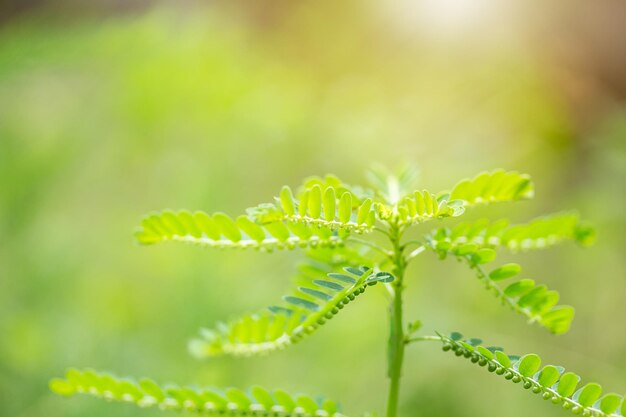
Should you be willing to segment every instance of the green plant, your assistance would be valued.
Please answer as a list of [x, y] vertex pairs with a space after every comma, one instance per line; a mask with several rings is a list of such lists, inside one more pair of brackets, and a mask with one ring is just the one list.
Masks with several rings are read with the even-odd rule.
[[[583, 416], [626, 416], [626, 400], [616, 394], [604, 394], [599, 384], [589, 383], [578, 389], [579, 376], [554, 365], [541, 366], [541, 359], [535, 354], [519, 356], [505, 354], [500, 347], [483, 347], [480, 339], [464, 339], [459, 333], [419, 335], [420, 321], [407, 323], [403, 316], [403, 291], [407, 283], [405, 275], [407, 265], [423, 252], [433, 252], [442, 259], [453, 258], [467, 264], [489, 292], [518, 314], [556, 334], [567, 332], [574, 316], [573, 307], [558, 304], [559, 294], [529, 279], [520, 279], [505, 286], [501, 283], [520, 274], [520, 265], [512, 263], [492, 267], [497, 249], [524, 250], [545, 248], [567, 240], [586, 245], [592, 243], [595, 233], [573, 213], [561, 213], [535, 219], [526, 224], [510, 225], [505, 220], [461, 222], [450, 228], [437, 228], [417, 239], [405, 239], [407, 229], [435, 219], [456, 218], [473, 206], [533, 198], [533, 184], [527, 175], [499, 170], [485, 173], [458, 183], [448, 192], [415, 191], [416, 174], [408, 168], [396, 176], [379, 169], [369, 173], [371, 189], [350, 186], [331, 176], [306, 179], [295, 197], [289, 187], [284, 187], [274, 202], [257, 206], [235, 220], [222, 213], [213, 214], [165, 211], [148, 215], [136, 235], [139, 242], [147, 245], [173, 240], [207, 247], [254, 249], [269, 252], [282, 249], [305, 248], [308, 262], [300, 268], [294, 293], [283, 298], [283, 302], [264, 311], [218, 325], [215, 329], [202, 331], [200, 337], [190, 343], [191, 352], [201, 358], [221, 355], [250, 356], [284, 348], [312, 334], [369, 287], [383, 287], [390, 299], [390, 328], [388, 344], [388, 376], [390, 380], [386, 416], [396, 417], [405, 346], [421, 341], [440, 342], [444, 350], [466, 358], [552, 402]], [[84, 393], [109, 399], [169, 409], [241, 416], [342, 416], [333, 400], [315, 400], [308, 396], [292, 396], [280, 390], [271, 392], [256, 386], [246, 392], [231, 388], [224, 391], [173, 386], [162, 388], [149, 379], [118, 379], [108, 374], [70, 369], [64, 379], [51, 380], [51, 390], [63, 395]], [[359, 236], [378, 232], [388, 244], [382, 245], [376, 240], [364, 240]]]

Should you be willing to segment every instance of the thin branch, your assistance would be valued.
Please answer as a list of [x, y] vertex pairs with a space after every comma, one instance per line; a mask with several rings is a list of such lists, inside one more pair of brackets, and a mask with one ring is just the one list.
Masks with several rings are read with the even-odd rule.
[[420, 254], [426, 249], [425, 246], [420, 246], [414, 250], [406, 257], [406, 261], [409, 262], [414, 258]]
[[387, 236], [387, 237], [391, 237], [390, 233], [386, 230], [383, 229], [379, 227], [374, 227], [373, 230], [376, 231], [377, 231]]
[[361, 244], [372, 248], [378, 251], [388, 257], [391, 256], [391, 252], [388, 251], [374, 243], [351, 236], [349, 236], [346, 240]]
[[409, 246], [410, 245], [415, 244], [423, 246], [423, 241], [419, 240], [415, 239], [417, 240], [411, 240], [404, 243], [403, 243], [402, 247], [405, 248]]
[[427, 341], [440, 341], [443, 339], [439, 336], [432, 335], [429, 335], [425, 336], [419, 336], [407, 338], [405, 341], [405, 344], [408, 344], [416, 342]]

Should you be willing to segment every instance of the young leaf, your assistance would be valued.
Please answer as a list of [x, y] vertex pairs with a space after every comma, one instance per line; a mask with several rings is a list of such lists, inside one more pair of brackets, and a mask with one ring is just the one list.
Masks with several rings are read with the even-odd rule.
[[409, 224], [418, 224], [433, 219], [442, 219], [448, 217], [456, 217], [462, 214], [464, 211], [460, 200], [454, 201], [448, 201], [446, 197], [438, 199], [434, 194], [426, 190], [421, 191], [415, 191], [412, 196], [405, 197], [398, 205], [398, 209], [401, 222]]
[[537, 379], [539, 383], [543, 386], [547, 387], [551, 387], [557, 382], [560, 377], [562, 372], [556, 367], [552, 365], [546, 365], [541, 371]]
[[338, 207], [338, 218], [340, 222], [345, 223], [349, 223], [352, 215], [352, 195], [348, 192], [344, 192], [341, 197]]
[[606, 414], [611, 414], [615, 413], [618, 409], [623, 399], [620, 395], [613, 393], [608, 394], [604, 395], [597, 405], [600, 410]]
[[360, 233], [372, 231], [373, 223], [367, 221], [375, 211], [371, 199], [366, 198], [362, 199], [348, 189], [342, 186], [327, 185], [321, 182], [313, 182], [309, 186], [304, 188], [298, 195], [297, 201], [288, 187], [284, 187], [280, 194], [277, 204], [264, 204], [248, 209], [248, 214], [257, 224], [268, 225], [275, 222], [292, 223], [298, 223], [327, 229], [331, 231], [338, 231]]
[[484, 172], [471, 179], [465, 179], [455, 185], [450, 194], [450, 200], [464, 200], [464, 207], [501, 202], [513, 201], [532, 198], [534, 195], [534, 186], [528, 175], [512, 171], [506, 172], [502, 170], [498, 170], [490, 172]]
[[613, 417], [624, 399], [621, 395], [610, 393], [601, 398], [602, 389], [598, 383], [589, 383], [576, 392], [576, 388], [580, 380], [579, 376], [571, 372], [563, 373], [563, 368], [550, 365], [541, 368], [541, 360], [537, 354], [529, 354], [522, 357], [515, 355], [506, 355], [500, 351], [495, 351], [495, 357], [488, 348], [474, 347], [462, 340], [462, 336], [455, 332], [454, 337], [439, 335], [440, 339], [443, 344], [443, 350], [453, 352], [458, 357], [467, 358], [472, 362], [484, 367], [489, 371], [520, 385], [531, 392], [539, 395], [555, 404], [560, 404], [565, 409], [584, 416], [603, 417]]
[[235, 221], [223, 213], [217, 213], [212, 216], [202, 212], [190, 213], [186, 211], [175, 212], [165, 211], [159, 214], [155, 213], [143, 218], [142, 227], [135, 235], [138, 241], [143, 244], [153, 244], [168, 241], [184, 242], [206, 247], [223, 248], [251, 248], [266, 251], [271, 251], [275, 249], [293, 249], [297, 247], [311, 247], [326, 246], [333, 247], [343, 244], [343, 238], [337, 233], [308, 224], [285, 224], [278, 222], [271, 222], [264, 225], [259, 225], [246, 216], [241, 216]]
[[403, 167], [396, 172], [392, 172], [381, 166], [375, 166], [367, 172], [367, 179], [376, 192], [377, 196], [376, 200], [384, 205], [394, 206], [415, 189], [417, 185], [418, 173], [417, 169], [413, 166], [407, 166]]
[[454, 250], [458, 250], [465, 245], [472, 244], [480, 248], [495, 248], [504, 247], [513, 251], [539, 249], [547, 248], [568, 240], [575, 241], [582, 245], [586, 246], [591, 244], [595, 235], [593, 229], [583, 223], [575, 213], [556, 213], [548, 216], [544, 216], [534, 219], [527, 223], [509, 226], [505, 220], [501, 220], [491, 223], [484, 219], [469, 223], [460, 223], [452, 228], [440, 228], [431, 232], [426, 238], [435, 244]]
[[333, 221], [337, 215], [339, 217], [336, 211], [336, 197], [334, 188], [329, 187], [324, 191], [323, 202], [323, 208], [324, 216], [325, 220], [329, 221]]
[[284, 213], [288, 216], [294, 216], [296, 212], [294, 202], [294, 198], [290, 188], [287, 186], [285, 186], [281, 189], [280, 196], [281, 207]]
[[513, 263], [509, 263], [502, 266], [494, 270], [489, 273], [489, 278], [494, 281], [498, 281], [510, 278], [517, 275], [521, 272], [521, 265]]
[[309, 190], [308, 201], [308, 213], [310, 218], [315, 219], [319, 219], [322, 211], [322, 191], [320, 185], [315, 185]]
[[227, 324], [223, 324], [212, 330], [205, 330], [201, 332], [202, 337], [191, 342], [190, 347], [193, 354], [198, 357], [209, 357], [221, 355], [247, 356], [265, 353], [288, 346], [298, 341], [303, 337], [312, 333], [341, 310], [369, 287], [380, 282], [391, 282], [395, 278], [387, 272], [364, 273], [365, 269], [347, 267], [344, 273], [330, 273], [300, 281], [300, 286], [294, 294], [284, 297], [285, 304], [275, 306], [264, 312], [242, 317]]
[[530, 377], [534, 375], [539, 369], [541, 365], [541, 360], [538, 355], [534, 354], [528, 354], [523, 357], [518, 363], [518, 371], [522, 376]]
[[574, 309], [569, 306], [557, 305], [560, 295], [554, 291], [549, 291], [546, 286], [541, 285], [537, 286], [533, 280], [523, 279], [510, 284], [503, 289], [499, 287], [498, 283], [516, 275], [522, 270], [518, 264], [506, 264], [494, 269], [488, 273], [482, 268], [484, 264], [491, 262], [495, 259], [495, 251], [488, 248], [479, 248], [475, 245], [471, 247], [465, 246], [454, 248], [442, 249], [439, 241], [427, 241], [426, 247], [431, 249], [440, 254], [455, 256], [460, 259], [466, 261], [469, 266], [488, 290], [501, 300], [502, 304], [509, 307], [518, 313], [528, 318], [529, 323], [536, 322], [557, 335], [568, 331], [574, 316]]
[[75, 394], [84, 394], [112, 401], [133, 403], [140, 407], [158, 407], [163, 409], [213, 415], [226, 415], [234, 417], [265, 417], [269, 415], [278, 415], [286, 417], [322, 416], [345, 417], [334, 408], [329, 406], [333, 401], [322, 398], [314, 400], [311, 396], [298, 395], [298, 404], [305, 409], [305, 414], [296, 411], [292, 396], [278, 389], [272, 393], [260, 387], [253, 387], [249, 394], [235, 388], [228, 388], [223, 395], [221, 390], [170, 385], [166, 388], [162, 388], [149, 379], [141, 379], [140, 383], [128, 378], [118, 378], [108, 374], [87, 370], [69, 369], [64, 379], [53, 379], [50, 383], [50, 389], [61, 396], [71, 396]]

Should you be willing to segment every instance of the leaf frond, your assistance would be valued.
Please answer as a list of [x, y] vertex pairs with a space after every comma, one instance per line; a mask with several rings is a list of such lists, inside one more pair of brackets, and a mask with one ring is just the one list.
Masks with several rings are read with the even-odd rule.
[[521, 174], [515, 171], [496, 170], [489, 172], [483, 172], [470, 179], [465, 179], [456, 184], [450, 193], [450, 200], [463, 200], [466, 207], [502, 202], [514, 201], [533, 198], [534, 194], [534, 186], [529, 176], [525, 174]]
[[572, 372], [566, 372], [563, 367], [551, 365], [542, 366], [541, 358], [533, 353], [522, 356], [505, 354], [502, 348], [496, 347], [483, 347], [480, 339], [470, 339], [464, 340], [461, 334], [456, 332], [448, 336], [440, 336], [443, 346], [443, 350], [454, 353], [458, 357], [465, 358], [495, 374], [520, 385], [525, 389], [573, 413], [587, 417], [613, 417], [626, 415], [626, 401], [623, 396], [609, 392], [602, 397], [602, 387], [596, 383], [590, 383], [580, 386], [581, 377]]
[[[484, 284], [485, 288], [499, 299], [503, 305], [526, 317], [529, 323], [537, 323], [555, 334], [566, 333], [569, 329], [575, 312], [573, 307], [565, 305], [557, 305], [560, 297], [557, 291], [549, 290], [545, 285], [537, 285], [533, 279], [523, 279], [515, 281], [504, 288], [499, 287], [498, 283], [521, 274], [521, 266], [514, 263], [505, 264], [488, 272], [484, 270], [483, 265], [494, 261], [496, 257], [495, 250], [488, 248], [478, 248], [472, 244], [442, 251], [442, 248], [434, 249], [442, 258], [450, 255], [466, 262], [475, 273], [479, 280]], [[433, 249], [430, 245], [426, 246]]]
[[302, 189], [295, 198], [292, 191], [288, 186], [284, 186], [281, 191], [276, 203], [267, 203], [248, 209], [247, 213], [257, 224], [269, 226], [278, 222], [290, 223], [337, 231], [360, 233], [368, 232], [373, 229], [376, 219], [375, 206], [371, 198], [362, 198], [345, 187], [329, 185], [320, 181], [310, 181], [305, 183], [311, 185]]
[[136, 232], [135, 237], [139, 243], [149, 245], [168, 241], [183, 242], [211, 248], [234, 248], [245, 249], [249, 248], [267, 251], [278, 249], [292, 249], [300, 247], [334, 247], [343, 244], [343, 234], [337, 231], [316, 227], [310, 224], [292, 223], [287, 224], [275, 223], [264, 225], [259, 225], [246, 216], [239, 216], [236, 220], [223, 213], [217, 213], [212, 215], [199, 211], [193, 213], [186, 211], [162, 211], [164, 212], [150, 214], [141, 221], [141, 229]]
[[395, 278], [387, 272], [374, 272], [368, 267], [357, 268], [348, 266], [343, 271], [324, 274], [322, 269], [312, 267], [301, 270], [301, 276], [298, 282], [299, 286], [293, 294], [284, 297], [282, 303], [258, 314], [247, 315], [228, 323], [221, 324], [211, 330], [206, 329], [201, 332], [202, 337], [191, 341], [189, 350], [199, 358], [223, 355], [246, 356], [268, 353], [275, 350], [284, 348], [299, 341], [306, 336], [311, 334], [341, 311], [344, 307], [365, 291], [367, 287], [372, 286], [380, 282], [391, 282]]
[[405, 224], [417, 224], [434, 219], [442, 219], [448, 217], [456, 217], [461, 215], [464, 211], [463, 200], [448, 200], [448, 194], [438, 197], [434, 194], [426, 190], [413, 192], [411, 196], [404, 197], [399, 203], [397, 208], [400, 221]]
[[214, 416], [228, 415], [235, 417], [265, 417], [269, 415], [278, 415], [286, 417], [345, 417], [338, 410], [337, 402], [327, 399], [315, 399], [306, 395], [291, 395], [281, 390], [269, 391], [256, 385], [245, 392], [235, 388], [221, 389], [174, 385], [160, 386], [151, 379], [143, 378], [136, 381], [129, 378], [119, 378], [110, 374], [87, 369], [83, 370], [69, 369], [63, 379], [53, 379], [50, 383], [50, 389], [59, 395], [70, 396], [77, 394], [85, 394], [111, 401], [131, 403], [143, 408], [148, 407], [157, 407], [163, 410], [185, 411]]
[[465, 209], [473, 206], [532, 198], [534, 194], [534, 188], [530, 179], [527, 175], [512, 171], [497, 170], [490, 172], [483, 172], [471, 179], [465, 179], [455, 185], [452, 191], [435, 194], [426, 190], [418, 190], [411, 193], [405, 193], [396, 206], [401, 222], [409, 224], [417, 224], [435, 218], [457, 217], [464, 213]]
[[574, 241], [583, 246], [592, 245], [596, 234], [593, 229], [581, 221], [577, 213], [565, 212], [540, 217], [523, 224], [511, 225], [505, 220], [490, 222], [485, 219], [472, 222], [463, 222], [451, 228], [444, 227], [435, 230], [426, 237], [432, 245], [445, 251], [467, 245], [474, 245], [478, 248], [491, 248], [504, 247], [514, 251], [522, 251], [547, 248], [568, 241]]

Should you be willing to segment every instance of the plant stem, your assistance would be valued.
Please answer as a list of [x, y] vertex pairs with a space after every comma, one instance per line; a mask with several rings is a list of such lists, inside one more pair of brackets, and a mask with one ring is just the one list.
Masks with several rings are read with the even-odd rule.
[[393, 285], [395, 290], [392, 299], [390, 307], [390, 333], [388, 345], [388, 375], [390, 382], [387, 404], [387, 412], [386, 417], [397, 417], [397, 411], [405, 343], [402, 301], [403, 282], [406, 265], [406, 260], [403, 253], [403, 248], [400, 243], [401, 236], [401, 232], [397, 226], [392, 224], [390, 230], [389, 236], [393, 247], [393, 258], [395, 279]]
[[406, 257], [406, 261], [408, 262], [420, 254], [426, 249], [424, 246], [420, 246], [414, 250]]
[[414, 337], [408, 338], [405, 341], [406, 344], [415, 343], [413, 342], [430, 341], [440, 341], [443, 339], [439, 336], [418, 336]]
[[388, 257], [390, 257], [392, 254], [388, 251], [382, 248], [376, 244], [375, 243], [364, 240], [350, 236], [348, 240], [367, 246], [373, 249], [378, 251], [384, 255]]

